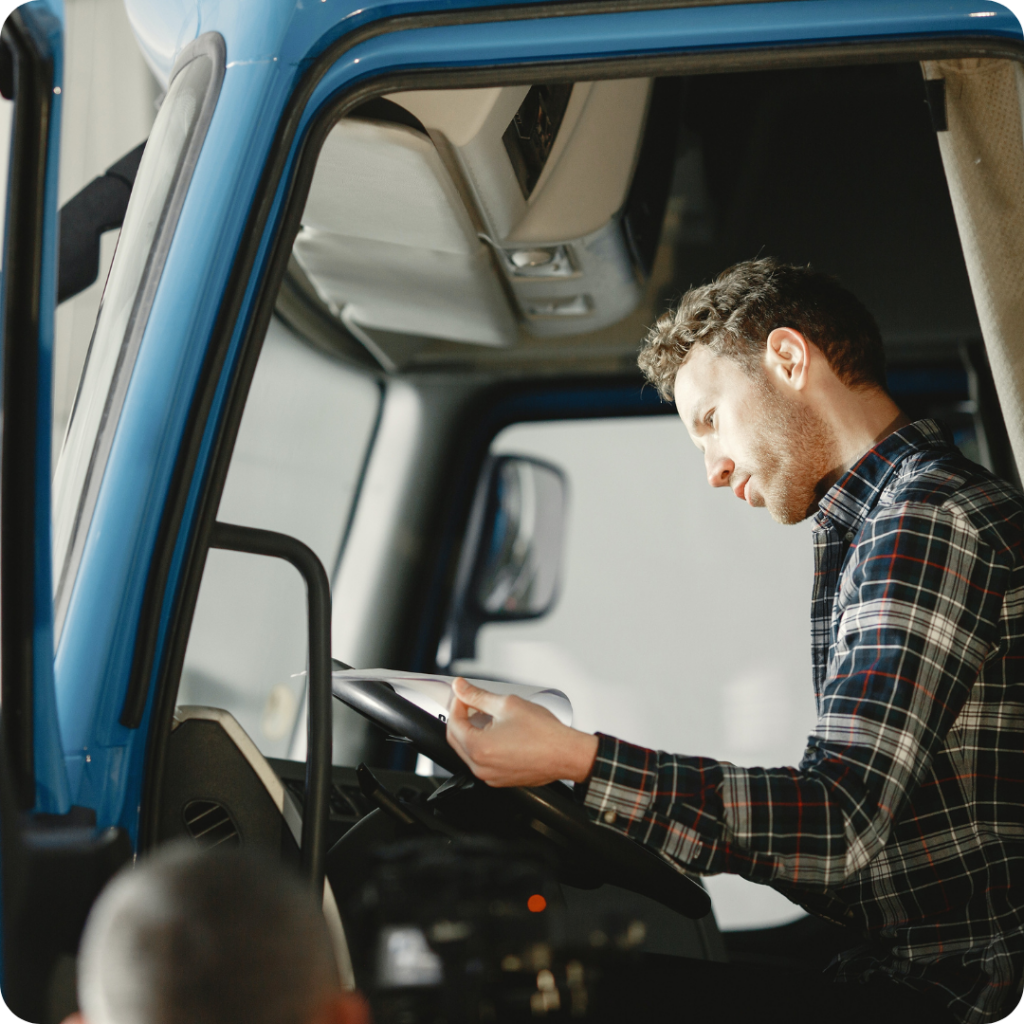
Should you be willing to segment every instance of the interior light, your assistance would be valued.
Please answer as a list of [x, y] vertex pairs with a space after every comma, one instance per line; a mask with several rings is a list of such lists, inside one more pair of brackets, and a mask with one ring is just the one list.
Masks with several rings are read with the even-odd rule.
[[574, 275], [576, 270], [566, 245], [554, 245], [552, 246], [536, 246], [528, 248], [502, 250], [506, 267], [513, 277], [529, 278], [544, 277], [568, 277]]
[[551, 262], [555, 256], [555, 251], [550, 249], [527, 249], [525, 250], [514, 250], [509, 254], [511, 262], [518, 268], [532, 268], [542, 266]]
[[973, 12], [969, 14], [969, 17], [988, 17], [995, 16], [996, 12], [994, 11], [984, 11], [980, 12]]
[[539, 317], [584, 316], [593, 310], [593, 303], [589, 295], [575, 295], [565, 297], [531, 300], [526, 307], [527, 315]]

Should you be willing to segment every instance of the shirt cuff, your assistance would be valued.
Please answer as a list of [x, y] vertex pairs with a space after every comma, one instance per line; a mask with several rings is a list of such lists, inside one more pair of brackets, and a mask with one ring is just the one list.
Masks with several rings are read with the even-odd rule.
[[655, 751], [634, 745], [610, 736], [598, 733], [599, 744], [594, 766], [586, 782], [577, 789], [577, 796], [597, 820], [609, 825], [624, 826], [645, 816], [654, 800], [657, 784], [657, 755]]

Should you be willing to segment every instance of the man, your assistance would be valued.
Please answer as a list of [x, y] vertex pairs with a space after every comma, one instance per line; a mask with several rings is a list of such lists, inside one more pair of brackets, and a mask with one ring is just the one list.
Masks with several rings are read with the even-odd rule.
[[775, 887], [803, 906], [858, 933], [831, 973], [837, 983], [775, 974], [745, 985], [743, 966], [710, 964], [687, 975], [686, 1004], [692, 1007], [702, 985], [718, 987], [715, 1021], [818, 1017], [829, 1020], [988, 1022], [1006, 1015], [1020, 996], [1024, 963], [1024, 510], [1020, 493], [961, 455], [937, 422], [909, 422], [886, 392], [881, 336], [870, 313], [833, 278], [764, 258], [738, 265], [686, 295], [675, 313], [663, 316], [644, 343], [639, 365], [667, 399], [674, 396], [680, 416], [704, 457], [709, 481], [788, 524], [814, 515], [815, 571], [812, 598], [812, 663], [818, 719], [798, 768], [745, 769], [704, 757], [674, 756], [566, 728], [540, 708], [511, 697], [497, 698], [459, 681], [448, 727], [449, 741], [479, 777], [495, 786], [540, 784], [570, 778], [591, 817], [700, 872], [732, 872]]
[[175, 845], [151, 856], [138, 867], [124, 871], [105, 890], [90, 913], [80, 950], [78, 988], [81, 1011], [64, 1024], [333, 1024], [369, 1024], [369, 1015], [361, 996], [341, 992], [332, 946], [322, 913], [306, 888], [278, 864], [238, 851], [204, 851], [195, 846]]

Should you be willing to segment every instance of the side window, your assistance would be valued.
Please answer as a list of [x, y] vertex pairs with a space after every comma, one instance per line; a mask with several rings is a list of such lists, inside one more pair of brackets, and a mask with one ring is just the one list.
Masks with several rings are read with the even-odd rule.
[[[218, 513], [219, 521], [273, 530], [293, 536], [310, 546], [333, 577], [378, 414], [381, 397], [378, 382], [309, 347], [276, 318], [269, 328], [246, 405]], [[191, 631], [177, 701], [228, 709], [265, 756], [305, 758], [305, 672], [307, 652], [306, 601], [303, 581], [293, 568], [280, 560], [220, 550], [209, 551]], [[334, 760], [348, 764], [362, 743], [363, 723], [339, 714], [335, 724]]]
[[[656, 749], [710, 756], [748, 766], [796, 764], [815, 721], [810, 662], [809, 609], [812, 563], [810, 523], [783, 528], [764, 511], [741, 504], [728, 489], [712, 490], [707, 484], [702, 459], [676, 416], [665, 416], [518, 424], [501, 431], [492, 444], [492, 453], [533, 456], [561, 467], [569, 481], [569, 503], [559, 598], [550, 614], [537, 620], [486, 624], [478, 634], [475, 660], [455, 662], [454, 671], [557, 687], [569, 695], [579, 729], [606, 732]], [[800, 911], [773, 890], [724, 875], [708, 879], [720, 925], [727, 928], [767, 926], [800, 917]]]
[[188, 187], [219, 92], [224, 63], [223, 42], [219, 35], [207, 33], [193, 41], [178, 57], [182, 68], [174, 77], [156, 119], [137, 174], [103, 296], [53, 482], [53, 543], [55, 632], [60, 635], [119, 416], [150, 309]]

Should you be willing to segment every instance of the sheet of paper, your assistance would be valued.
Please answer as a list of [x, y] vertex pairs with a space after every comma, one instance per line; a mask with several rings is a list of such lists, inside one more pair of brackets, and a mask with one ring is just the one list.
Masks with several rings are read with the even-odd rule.
[[[422, 673], [405, 672], [387, 669], [350, 669], [334, 671], [333, 678], [366, 679], [378, 680], [389, 683], [400, 695], [443, 721], [447, 720], [452, 697], [451, 685], [455, 677]], [[572, 725], [572, 706], [567, 696], [560, 690], [523, 684], [472, 678], [469, 682], [480, 688], [496, 694], [514, 694], [548, 709], [565, 725]]]

